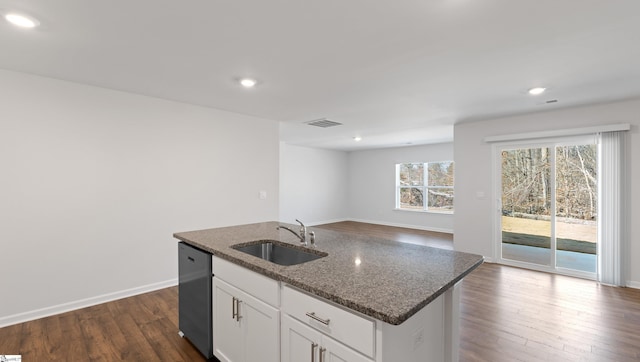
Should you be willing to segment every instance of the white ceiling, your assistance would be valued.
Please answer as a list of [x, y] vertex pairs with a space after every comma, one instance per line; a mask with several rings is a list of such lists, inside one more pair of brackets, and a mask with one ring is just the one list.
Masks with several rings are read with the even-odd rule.
[[[13, 70], [215, 108], [281, 121], [281, 139], [292, 144], [346, 150], [451, 141], [455, 123], [640, 96], [640, 1], [636, 0], [174, 0], [38, 0], [0, 0], [0, 11], [18, 10], [37, 18], [42, 26], [31, 30], [20, 29], [0, 20], [0, 68]], [[303, 123], [325, 117], [344, 125], [326, 129], [309, 126]], [[256, 77], [261, 83], [254, 89], [242, 89], [235, 80], [244, 76]], [[526, 94], [528, 87], [547, 86], [548, 92], [535, 98]], [[352, 141], [355, 134], [364, 138], [360, 143]]]

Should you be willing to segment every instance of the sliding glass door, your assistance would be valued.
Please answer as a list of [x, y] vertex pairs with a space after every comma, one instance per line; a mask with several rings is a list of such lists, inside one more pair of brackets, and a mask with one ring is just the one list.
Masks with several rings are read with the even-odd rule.
[[552, 226], [550, 218], [551, 212], [551, 163], [549, 157], [551, 150], [547, 147], [530, 147], [526, 148], [503, 149], [501, 153], [502, 206], [501, 227], [501, 253], [503, 259], [548, 266], [552, 265]]
[[499, 258], [502, 263], [591, 277], [595, 276], [597, 261], [596, 257], [597, 229], [596, 225], [597, 211], [597, 145], [591, 139], [575, 139], [539, 144], [498, 146], [496, 150], [500, 198], [499, 237]]
[[590, 144], [557, 145], [555, 155], [556, 174], [555, 207], [555, 225], [557, 245], [556, 252], [556, 267], [561, 268], [596, 273], [597, 257], [597, 216], [598, 202], [597, 169], [598, 162], [597, 145], [592, 143]]

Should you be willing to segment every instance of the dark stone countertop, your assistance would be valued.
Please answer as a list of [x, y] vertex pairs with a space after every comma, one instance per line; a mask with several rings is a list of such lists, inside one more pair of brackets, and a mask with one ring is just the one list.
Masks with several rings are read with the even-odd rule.
[[[316, 235], [316, 251], [329, 253], [326, 257], [293, 266], [281, 266], [230, 248], [234, 245], [259, 240], [276, 240], [299, 246], [299, 240], [287, 230], [276, 230], [277, 225], [285, 225], [297, 231], [300, 226], [275, 222], [252, 224], [176, 233], [174, 237], [219, 257], [269, 277], [286, 283], [346, 307], [390, 324], [399, 325], [458, 282], [483, 262], [483, 256], [399, 242], [309, 227], [307, 231], [314, 231]], [[362, 261], [357, 266], [356, 259]]]

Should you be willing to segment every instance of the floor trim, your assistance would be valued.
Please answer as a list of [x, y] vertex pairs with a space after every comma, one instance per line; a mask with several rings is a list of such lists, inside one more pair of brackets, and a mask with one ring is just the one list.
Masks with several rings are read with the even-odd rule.
[[640, 289], [640, 282], [632, 281], [627, 281], [627, 287], [633, 288], [636, 289]]
[[421, 230], [436, 232], [444, 233], [453, 234], [453, 230], [449, 229], [429, 227], [422, 226], [409, 224], [393, 223], [373, 220], [353, 219], [349, 219], [344, 221], [349, 221], [365, 223], [381, 225], [394, 227], [407, 228]]
[[322, 221], [310, 222], [306, 225], [309, 226], [314, 226], [326, 224], [336, 223], [340, 222], [351, 221], [350, 219], [346, 218], [340, 218], [338, 219], [326, 220]]

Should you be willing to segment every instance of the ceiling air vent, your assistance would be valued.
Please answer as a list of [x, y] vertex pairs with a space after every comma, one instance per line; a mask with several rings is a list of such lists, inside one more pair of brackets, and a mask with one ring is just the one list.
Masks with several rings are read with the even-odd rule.
[[341, 123], [335, 122], [325, 118], [315, 120], [311, 121], [305, 123], [312, 126], [314, 126], [324, 128], [325, 128], [342, 125]]

